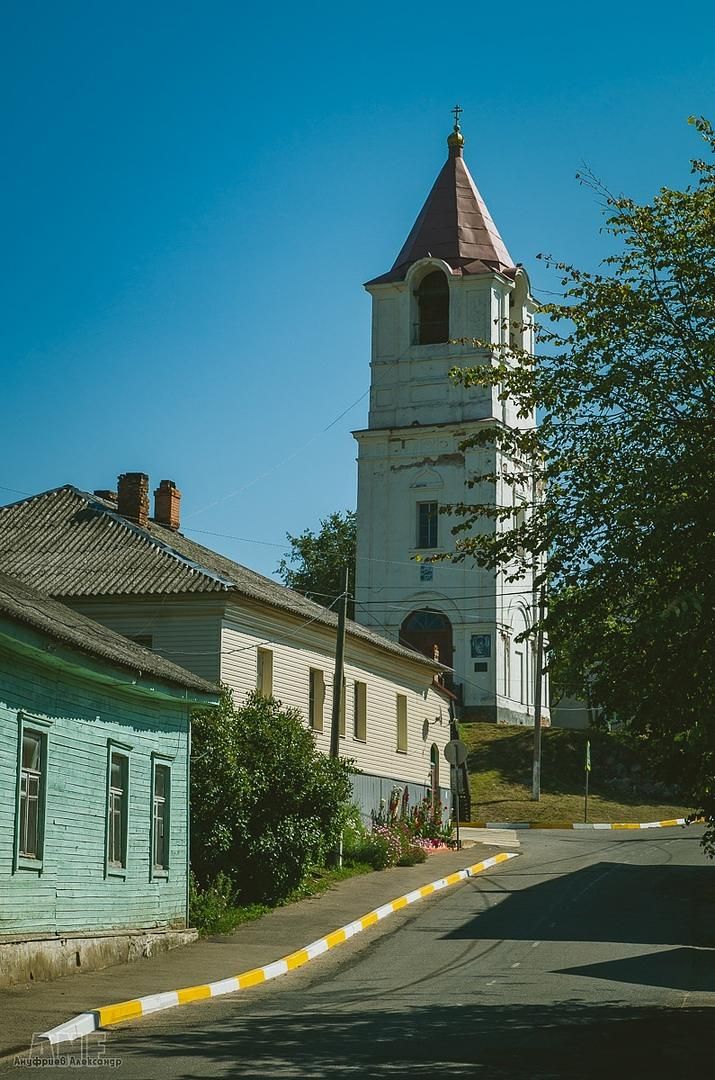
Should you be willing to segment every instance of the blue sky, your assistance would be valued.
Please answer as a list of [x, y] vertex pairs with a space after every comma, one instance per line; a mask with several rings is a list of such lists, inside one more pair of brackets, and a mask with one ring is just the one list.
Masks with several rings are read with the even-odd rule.
[[[2, 452], [0, 502], [69, 482], [88, 489], [114, 486], [118, 472], [135, 470], [175, 480], [183, 492], [182, 517], [186, 533], [265, 573], [274, 570], [284, 538], [355, 502], [355, 447], [350, 432], [366, 423], [370, 309], [361, 283], [389, 268], [444, 160], [453, 103], [462, 104], [467, 162], [513, 257], [528, 266], [536, 293], [552, 284], [534, 255], [545, 250], [583, 266], [594, 266], [606, 251], [596, 199], [573, 180], [584, 160], [612, 188], [645, 199], [659, 186], [688, 183], [688, 160], [701, 150], [685, 120], [691, 112], [715, 118], [715, 17], [709, 4], [508, 5], [360, 4], [243, 5], [237, 2], [6, 2], [2, 7], [0, 69], [7, 168], [3, 174]], [[268, 542], [261, 544], [227, 539], [212, 532]]]

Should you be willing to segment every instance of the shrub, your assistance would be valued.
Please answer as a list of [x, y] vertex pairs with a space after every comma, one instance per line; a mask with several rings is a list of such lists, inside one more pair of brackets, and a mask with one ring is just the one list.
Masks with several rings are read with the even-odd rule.
[[219, 706], [194, 712], [192, 731], [191, 811], [192, 833], [192, 867], [201, 888], [211, 890], [222, 874], [231, 881], [241, 904], [282, 899], [295, 888], [312, 865], [321, 865], [327, 852], [337, 846], [351, 787], [352, 764], [343, 759], [332, 759], [317, 751], [312, 733], [304, 725], [297, 709], [285, 709], [275, 700], [252, 693], [243, 706], [235, 707], [230, 689], [225, 688]]
[[347, 865], [354, 865], [360, 863], [366, 864], [378, 871], [389, 865], [388, 845], [385, 839], [368, 831], [362, 820], [359, 809], [355, 804], [351, 804], [345, 815], [343, 823], [343, 859]]
[[405, 821], [397, 821], [386, 825], [374, 824], [373, 829], [373, 837], [382, 841], [387, 849], [387, 866], [407, 866], [426, 861], [426, 851], [415, 843], [409, 823]]
[[437, 798], [433, 804], [430, 796], [425, 796], [419, 804], [409, 812], [408, 819], [413, 835], [416, 838], [447, 843], [451, 842], [453, 829], [450, 820], [444, 820], [444, 811], [441, 801]]
[[228, 934], [239, 924], [259, 917], [270, 909], [264, 905], [259, 904], [237, 907], [237, 892], [236, 885], [228, 875], [220, 873], [205, 887], [201, 887], [192, 872], [190, 879], [189, 905], [190, 909], [190, 924], [204, 934]]

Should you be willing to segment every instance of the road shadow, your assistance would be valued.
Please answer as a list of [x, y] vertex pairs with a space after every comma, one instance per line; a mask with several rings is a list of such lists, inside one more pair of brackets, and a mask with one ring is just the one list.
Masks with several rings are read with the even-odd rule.
[[715, 942], [711, 916], [712, 906], [710, 902], [715, 881], [715, 866], [686, 866], [670, 864], [643, 866], [621, 863], [598, 862], [570, 874], [554, 876], [542, 882], [519, 888], [519, 880], [527, 871], [526, 866], [516, 869], [506, 877], [476, 880], [471, 886], [487, 896], [493, 893], [501, 901], [490, 909], [484, 910], [446, 935], [447, 939], [470, 940], [530, 940], [616, 942], [664, 945], [712, 946]]
[[559, 969], [556, 973], [580, 976], [591, 978], [676, 989], [691, 992], [715, 993], [715, 950], [680, 947], [633, 957], [568, 968]]
[[[145, 1076], [170, 1076], [177, 1080], [193, 1080], [196, 1076], [295, 1078], [317, 1080], [339, 1077], [388, 1078], [482, 1077], [486, 1080], [588, 1080], [679, 1077], [712, 1067], [710, 1036], [713, 1013], [707, 1009], [645, 1009], [567, 1001], [549, 1005], [418, 1005], [394, 1010], [382, 999], [379, 1009], [354, 1008], [347, 1014], [328, 1004], [317, 1010], [313, 1000], [296, 1011], [294, 997], [288, 1010], [233, 1017], [199, 1031], [192, 1030], [189, 1016], [184, 1031], [133, 1039], [127, 1031], [118, 1048], [133, 1078], [132, 1064], [146, 1068]], [[161, 1068], [155, 1073], [153, 1059]]]

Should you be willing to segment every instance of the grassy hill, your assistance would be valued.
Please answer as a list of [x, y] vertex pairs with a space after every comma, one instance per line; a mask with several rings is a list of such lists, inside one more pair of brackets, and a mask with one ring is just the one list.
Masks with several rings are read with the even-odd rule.
[[[471, 722], [460, 726], [461, 737], [469, 749], [468, 763], [472, 801], [472, 820], [547, 822], [554, 821], [584, 821], [584, 762], [586, 733], [561, 729], [543, 729], [542, 736], [541, 798], [538, 803], [531, 800], [533, 729]], [[681, 805], [650, 777], [647, 761], [616, 735], [590, 732], [592, 769], [589, 782], [589, 822], [648, 821], [686, 816], [692, 809]]]

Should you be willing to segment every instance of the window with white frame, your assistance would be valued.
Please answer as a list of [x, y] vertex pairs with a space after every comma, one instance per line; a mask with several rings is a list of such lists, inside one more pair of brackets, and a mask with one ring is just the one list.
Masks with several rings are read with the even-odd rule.
[[107, 862], [110, 870], [125, 869], [127, 864], [128, 806], [128, 792], [129, 760], [127, 754], [110, 747], [107, 808], [108, 824]]
[[422, 549], [436, 548], [438, 544], [438, 501], [433, 501], [417, 503], [417, 540], [416, 547]]
[[399, 753], [407, 753], [408, 747], [407, 708], [407, 696], [402, 694], [396, 694], [396, 748]]
[[154, 871], [167, 871], [169, 866], [170, 816], [170, 786], [171, 774], [170, 767], [166, 764], [154, 762], [153, 771], [152, 842], [152, 863]]
[[343, 676], [341, 693], [339, 717], [339, 735], [343, 738], [346, 734], [346, 678]]
[[273, 651], [269, 649], [259, 647], [257, 650], [257, 683], [256, 685], [258, 693], [265, 697], [270, 697], [273, 692]]
[[46, 736], [41, 732], [22, 726], [21, 731], [21, 755], [18, 853], [24, 859], [41, 860], [43, 843], [42, 828], [45, 777], [44, 776], [44, 741]]
[[367, 683], [360, 681], [355, 681], [354, 686], [354, 738], [359, 741], [366, 742], [367, 708]]
[[323, 671], [319, 669], [311, 668], [309, 672], [309, 721], [312, 729], [319, 732], [323, 732], [323, 722], [325, 691], [325, 687]]

